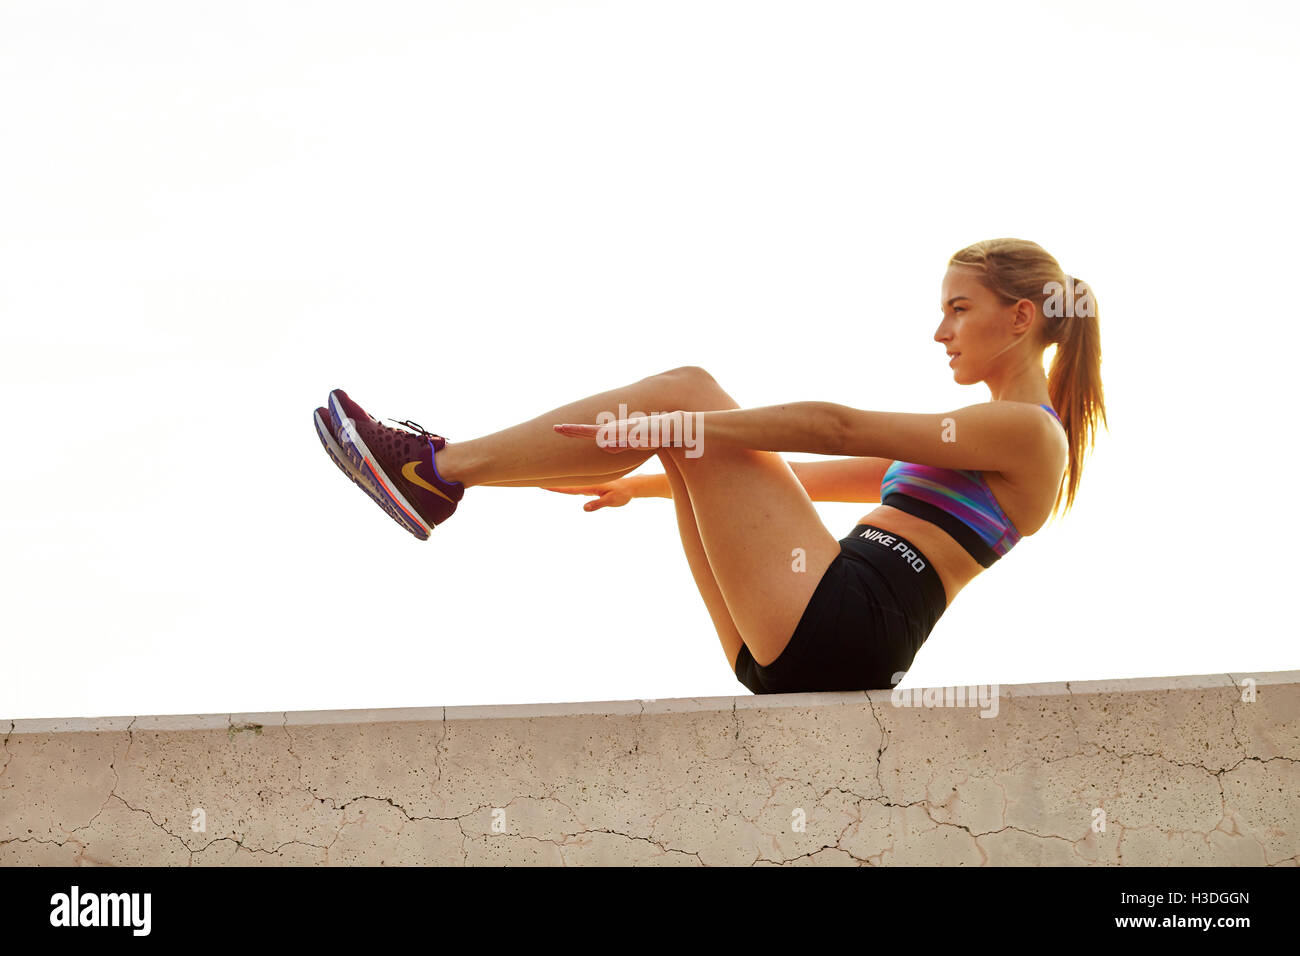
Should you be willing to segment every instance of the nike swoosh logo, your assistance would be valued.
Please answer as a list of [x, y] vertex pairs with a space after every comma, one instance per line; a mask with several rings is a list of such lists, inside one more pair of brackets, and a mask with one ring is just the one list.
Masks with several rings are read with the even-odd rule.
[[413, 461], [405, 464], [402, 468], [402, 475], [405, 479], [413, 484], [436, 494], [448, 501], [454, 503], [450, 497], [440, 490], [423, 479], [416, 471], [416, 466], [421, 463], [418, 461]]

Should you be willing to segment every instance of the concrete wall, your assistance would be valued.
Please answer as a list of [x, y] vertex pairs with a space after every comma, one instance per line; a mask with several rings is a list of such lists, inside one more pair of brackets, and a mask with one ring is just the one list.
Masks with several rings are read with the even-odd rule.
[[1300, 672], [1001, 687], [994, 707], [900, 707], [888, 692], [400, 710], [0, 721], [0, 865], [649, 864], [1297, 865], [1300, 850], [1300, 677]]

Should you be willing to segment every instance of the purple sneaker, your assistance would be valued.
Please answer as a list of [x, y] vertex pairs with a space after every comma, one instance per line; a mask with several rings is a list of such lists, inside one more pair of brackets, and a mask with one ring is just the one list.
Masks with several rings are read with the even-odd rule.
[[371, 493], [367, 481], [363, 475], [352, 463], [343, 449], [334, 428], [329, 410], [322, 407], [314, 411], [314, 425], [322, 445], [331, 459], [340, 470], [378, 504], [396, 521], [404, 528], [422, 539], [427, 539], [427, 534], [423, 529], [407, 520], [404, 515], [380, 496]]
[[391, 507], [402, 516], [402, 523], [419, 538], [426, 540], [430, 531], [453, 514], [465, 491], [463, 483], [444, 480], [437, 470], [434, 454], [446, 446], [448, 440], [408, 421], [398, 423], [419, 433], [383, 425], [367, 413], [339, 388], [330, 392], [328, 407], [335, 434], [346, 457], [361, 475], [363, 489], [387, 510]]

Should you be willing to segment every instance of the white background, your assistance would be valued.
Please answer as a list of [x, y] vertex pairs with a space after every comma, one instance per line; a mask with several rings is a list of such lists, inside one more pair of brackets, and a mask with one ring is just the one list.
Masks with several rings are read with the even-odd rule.
[[[704, 365], [744, 407], [816, 399], [881, 410], [942, 411], [989, 399], [986, 387], [957, 387], [934, 335], [947, 256], [974, 240], [1010, 235], [1039, 241], [1098, 296], [1110, 427], [1087, 466], [1076, 507], [969, 586], [939, 622], [905, 682], [912, 686], [1295, 669], [1293, 372], [1297, 354], [1296, 15], [1289, 3], [960, 3], [913, 5], [807, 2], [49, 2], [0, 2], [0, 396], [4, 418], [0, 502], [0, 716], [82, 716], [741, 695], [689, 573], [668, 499], [585, 514], [582, 499], [533, 489], [471, 488], [457, 515], [423, 544], [401, 530], [329, 464], [310, 425], [311, 410], [342, 386], [378, 417], [409, 418], [456, 441], [488, 433], [580, 397], [683, 364]], [[873, 506], [818, 504], [837, 538]]]

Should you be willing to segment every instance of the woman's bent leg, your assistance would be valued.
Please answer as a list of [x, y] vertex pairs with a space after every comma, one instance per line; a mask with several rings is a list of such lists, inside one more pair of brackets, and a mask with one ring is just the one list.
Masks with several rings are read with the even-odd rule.
[[822, 577], [841, 549], [839, 541], [826, 529], [801, 483], [778, 453], [716, 446], [699, 457], [687, 457], [679, 447], [661, 449], [662, 457], [672, 457], [689, 492], [698, 531], [710, 567], [730, 614], [756, 663], [765, 666], [781, 656]]
[[744, 642], [734, 621], [712, 570], [700, 536], [687, 486], [672, 455], [663, 452], [660, 456], [671, 490], [681, 539], [693, 577], [721, 642], [726, 658], [734, 673], [737, 657]]

